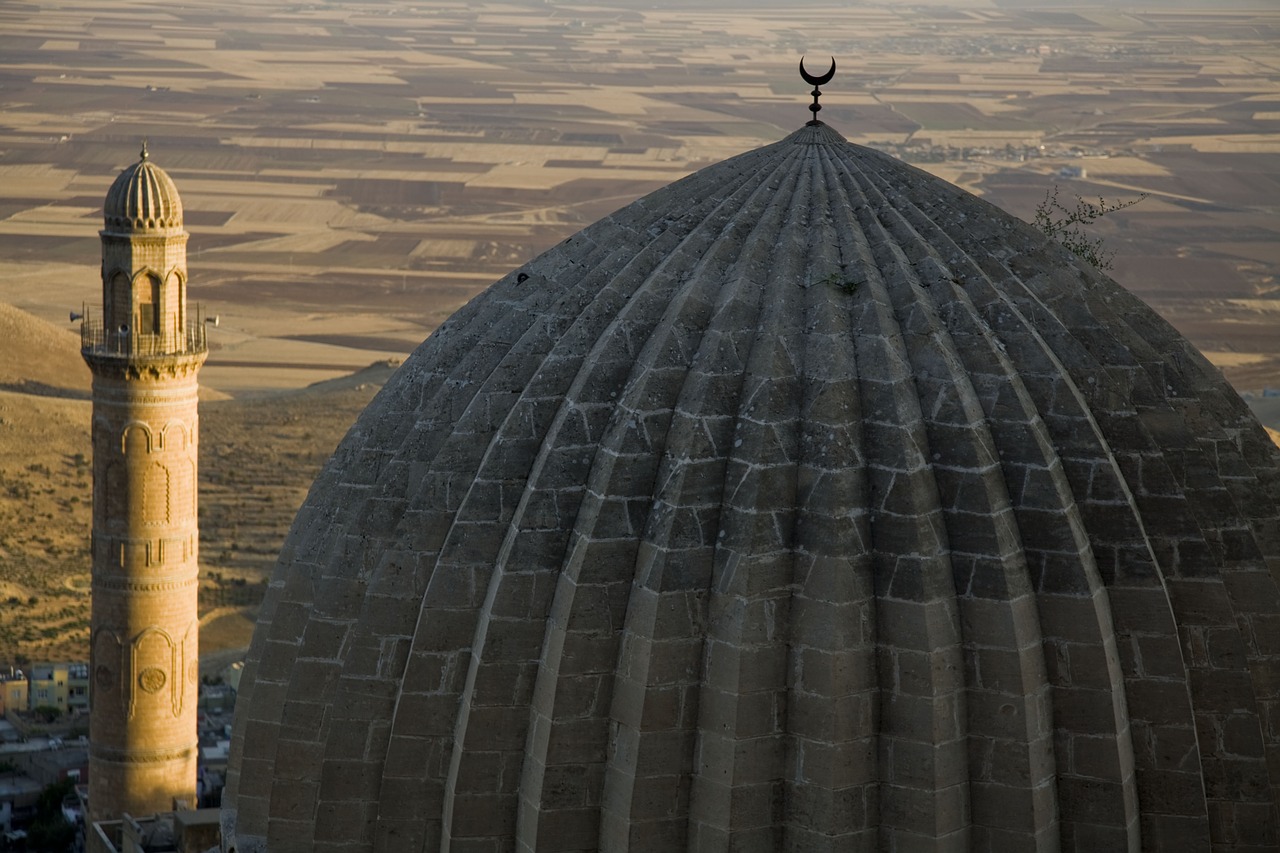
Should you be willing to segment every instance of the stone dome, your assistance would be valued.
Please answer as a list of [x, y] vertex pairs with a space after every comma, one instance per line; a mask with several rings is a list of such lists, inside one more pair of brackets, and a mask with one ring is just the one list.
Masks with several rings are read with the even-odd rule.
[[451, 317], [415, 352], [363, 414], [314, 484], [280, 556], [243, 674], [223, 814], [226, 851], [777, 851], [1237, 851], [1274, 849], [1280, 770], [1280, 469], [1275, 449], [1215, 368], [1142, 302], [1017, 219], [951, 185], [817, 125], [698, 172], [607, 217], [503, 278]]
[[175, 184], [165, 171], [150, 161], [148, 149], [144, 145], [138, 162], [123, 170], [109, 189], [104, 204], [104, 224], [107, 231], [131, 233], [148, 232], [169, 233], [182, 230], [183, 222], [182, 203]]

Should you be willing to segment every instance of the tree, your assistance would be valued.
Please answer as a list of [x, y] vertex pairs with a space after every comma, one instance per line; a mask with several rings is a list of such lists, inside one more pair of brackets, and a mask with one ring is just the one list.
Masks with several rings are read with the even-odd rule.
[[1060, 243], [1063, 247], [1100, 270], [1110, 270], [1115, 251], [1105, 250], [1103, 238], [1091, 237], [1085, 232], [1085, 227], [1108, 214], [1136, 205], [1147, 197], [1146, 193], [1126, 202], [1108, 203], [1100, 195], [1096, 204], [1085, 200], [1076, 194], [1074, 209], [1065, 206], [1058, 199], [1059, 189], [1056, 185], [1046, 192], [1045, 199], [1036, 207], [1033, 223], [1042, 233]]
[[65, 779], [44, 788], [37, 801], [35, 819], [29, 828], [27, 841], [29, 849], [54, 853], [66, 853], [74, 843], [77, 829], [64, 815], [61, 808], [63, 800], [74, 791], [75, 783], [70, 779]]
[[60, 717], [62, 712], [58, 707], [50, 705], [39, 705], [32, 709], [32, 714], [46, 724], [50, 724], [56, 721]]

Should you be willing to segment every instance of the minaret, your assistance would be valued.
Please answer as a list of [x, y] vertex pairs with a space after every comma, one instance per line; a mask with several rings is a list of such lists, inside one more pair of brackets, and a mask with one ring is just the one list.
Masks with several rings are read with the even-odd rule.
[[174, 809], [175, 801], [194, 803], [196, 786], [198, 666], [197, 373], [207, 354], [203, 320], [187, 306], [186, 242], [180, 197], [170, 177], [149, 160], [145, 141], [139, 161], [121, 173], [107, 193], [101, 234], [103, 302], [100, 316], [86, 316], [82, 324], [82, 355], [93, 373], [93, 493], [90, 760], [90, 818], [95, 821], [118, 819], [123, 811], [138, 817]]

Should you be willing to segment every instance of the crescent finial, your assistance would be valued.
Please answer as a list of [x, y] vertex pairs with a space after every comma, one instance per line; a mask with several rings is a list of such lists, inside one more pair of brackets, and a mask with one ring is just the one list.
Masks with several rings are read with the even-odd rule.
[[820, 86], [828, 83], [833, 79], [836, 69], [836, 63], [834, 57], [831, 58], [831, 65], [827, 72], [819, 76], [812, 75], [806, 70], [803, 55], [799, 65], [800, 73], [804, 81], [814, 86], [812, 93], [813, 101], [809, 108], [812, 114], [812, 118], [808, 125], [822, 124], [817, 118], [817, 114], [822, 108], [818, 101], [821, 95]]
[[829, 70], [824, 74], [820, 76], [816, 76], [807, 72], [804, 63], [804, 57], [800, 61], [800, 73], [805, 82], [815, 86], [819, 86], [827, 84], [833, 79], [836, 69], [836, 63], [834, 57], [831, 57], [831, 64]]

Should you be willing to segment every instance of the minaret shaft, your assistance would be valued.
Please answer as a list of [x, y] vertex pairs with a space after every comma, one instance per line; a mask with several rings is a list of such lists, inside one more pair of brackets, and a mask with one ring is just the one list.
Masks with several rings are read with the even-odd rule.
[[90, 808], [92, 821], [118, 819], [124, 812], [138, 817], [173, 809], [176, 802], [194, 805], [197, 767], [198, 631], [198, 556], [197, 489], [198, 452], [197, 373], [207, 354], [202, 323], [187, 314], [185, 234], [176, 190], [166, 174], [147, 161], [145, 157], [118, 178], [107, 198], [102, 244], [103, 305], [100, 317], [87, 317], [82, 328], [82, 352], [93, 373], [93, 591], [91, 629]]

